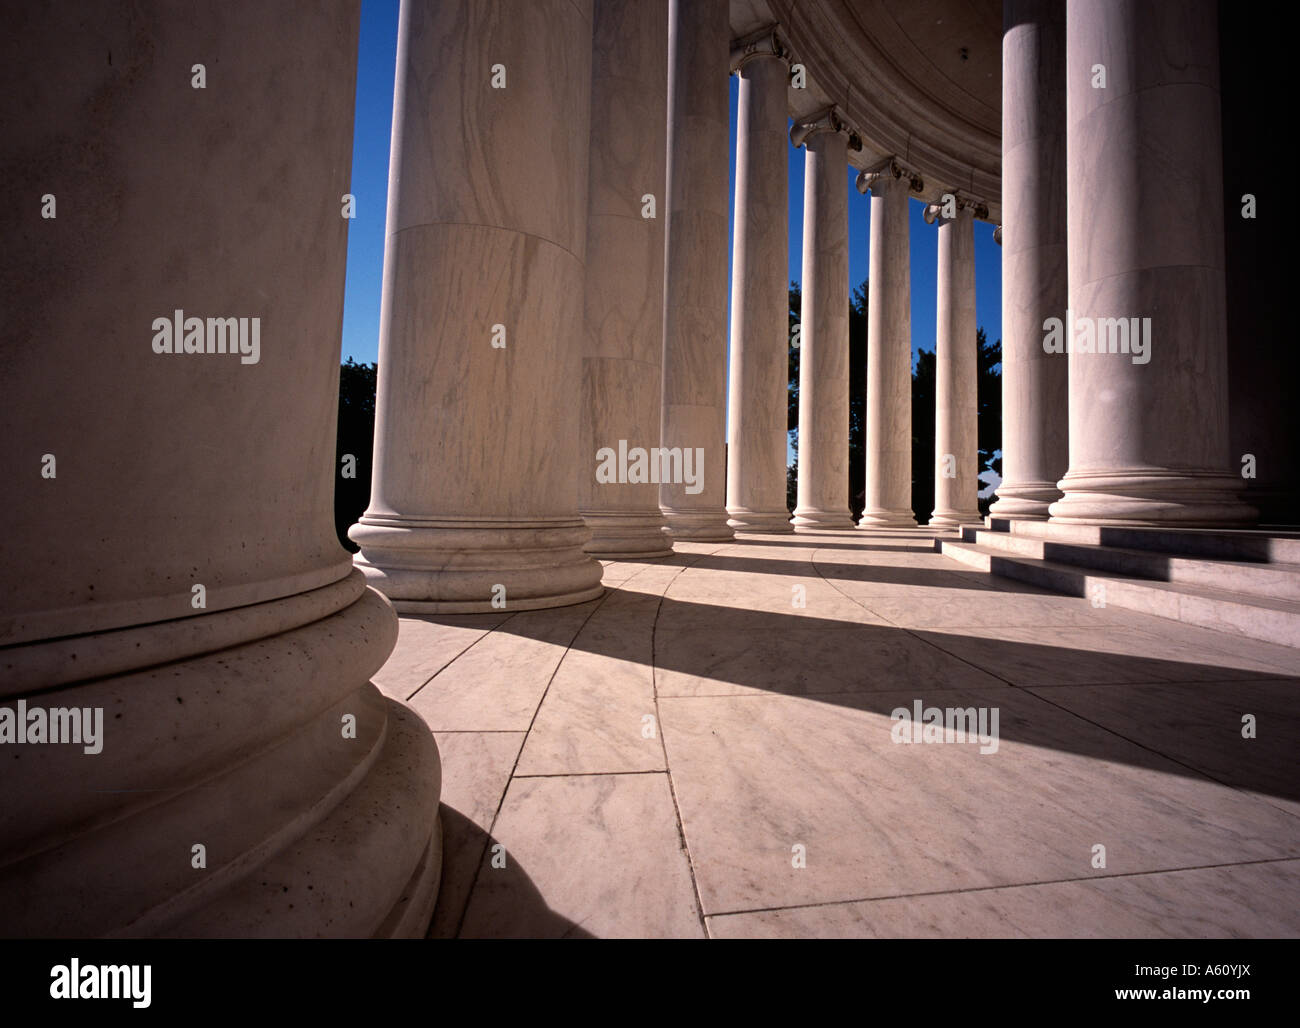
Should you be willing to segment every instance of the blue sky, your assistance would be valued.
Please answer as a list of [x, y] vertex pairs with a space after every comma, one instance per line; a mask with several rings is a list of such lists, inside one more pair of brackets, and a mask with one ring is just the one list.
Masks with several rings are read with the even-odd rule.
[[[342, 349], [342, 357], [368, 363], [377, 360], [380, 300], [397, 29], [398, 0], [363, 0], [351, 190], [356, 198], [356, 218], [350, 222]], [[924, 223], [921, 203], [911, 202], [911, 229], [912, 349], [934, 350], [937, 229]], [[975, 222], [977, 321], [993, 340], [1000, 338], [1000, 249], [992, 240], [993, 225]], [[869, 197], [859, 194], [852, 184], [856, 173], [846, 168], [846, 188], [849, 192], [849, 232], [850, 288], [856, 288], [868, 273]], [[797, 282], [800, 278], [804, 151], [789, 147], [789, 278]], [[731, 78], [731, 139], [735, 131], [737, 79]], [[731, 158], [734, 186], [734, 146]]]

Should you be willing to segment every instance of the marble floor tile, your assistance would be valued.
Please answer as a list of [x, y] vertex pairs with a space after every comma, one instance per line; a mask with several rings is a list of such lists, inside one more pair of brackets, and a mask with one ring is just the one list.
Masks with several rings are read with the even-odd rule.
[[1239, 636], [1130, 611], [1122, 613], [1129, 628], [1165, 647], [1197, 654], [1198, 659], [1211, 667], [1207, 677], [1213, 677], [1213, 668], [1227, 659], [1232, 667], [1278, 673], [1292, 677], [1300, 677], [1300, 649]]
[[906, 563], [829, 564], [819, 560], [815, 563], [815, 571], [837, 590], [855, 598], [878, 596], [896, 597], [903, 600], [915, 594], [919, 600], [926, 590], [959, 591], [970, 591], [973, 595], [982, 597], [990, 591], [988, 583], [968, 576], [964, 577], [952, 565], [951, 560], [945, 565], [913, 558]]
[[1282, 861], [1058, 883], [773, 910], [708, 917], [709, 935], [718, 938], [1132, 938], [1144, 939], [1293, 938], [1300, 934], [1300, 861]]
[[960, 627], [1090, 626], [1123, 625], [1123, 616], [1113, 610], [1093, 608], [1087, 599], [1045, 594], [1041, 595], [963, 588], [922, 590], [885, 596], [862, 595], [863, 602], [874, 612], [893, 624], [909, 628]]
[[[925, 691], [837, 697], [833, 703], [800, 697], [660, 698], [661, 727], [688, 845], [706, 914], [1090, 877], [1099, 844], [1105, 847], [1106, 875], [1300, 856], [1300, 821], [1274, 805], [1213, 782], [1017, 689], [1003, 687], [926, 695]], [[919, 698], [930, 705], [998, 708], [1000, 742], [996, 753], [981, 753], [979, 744], [895, 744], [889, 711]], [[803, 846], [807, 866], [795, 867], [795, 846]]]
[[[975, 571], [937, 553], [928, 534], [848, 532], [744, 537], [732, 543], [681, 543], [668, 558], [605, 562], [604, 597], [578, 606], [543, 611], [403, 619], [397, 650], [375, 681], [411, 704], [436, 731], [443, 762], [444, 869], [433, 936], [702, 936], [698, 889], [714, 936], [1294, 936], [1300, 847], [1299, 666], [1295, 651], [1088, 602]], [[979, 754], [979, 744], [901, 745], [892, 742], [890, 712], [919, 698], [925, 706], [997, 708], [998, 752]], [[1257, 739], [1241, 739], [1241, 714], [1255, 715]], [[491, 867], [496, 844], [505, 846], [506, 868]], [[795, 845], [803, 845], [806, 867], [792, 866]], [[1105, 846], [1106, 868], [1092, 866], [1098, 844]]]
[[524, 739], [524, 733], [500, 732], [462, 732], [458, 733], [435, 733], [443, 770], [440, 814], [443, 827], [443, 861], [439, 894], [429, 935], [435, 938], [452, 938], [456, 934], [490, 830]]
[[754, 613], [769, 613], [795, 619], [813, 619], [827, 629], [869, 623], [882, 625], [888, 623], [860, 602], [827, 584], [814, 573], [802, 577], [739, 575], [691, 576], [688, 572], [671, 586], [659, 615], [658, 630], [670, 632], [703, 623], [723, 628], [743, 627], [755, 621]]
[[[1115, 733], [1203, 773], [1213, 779], [1273, 801], [1300, 817], [1300, 683], [1300, 679], [1268, 680], [1042, 688], [1031, 692]], [[1243, 736], [1245, 716], [1253, 717], [1252, 737]]]
[[742, 625], [737, 614], [722, 628], [706, 622], [672, 631], [661, 628], [655, 635], [656, 688], [659, 696], [711, 696], [773, 693], [797, 695], [876, 691], [909, 688], [940, 690], [1004, 684], [988, 674], [901, 629], [876, 625], [840, 626], [829, 632], [825, 623], [812, 619], [795, 619], [783, 614], [752, 612]]
[[527, 731], [551, 677], [575, 635], [602, 600], [594, 600], [582, 604], [548, 610], [520, 612], [472, 648], [424, 686], [408, 701], [434, 731]]
[[651, 660], [654, 619], [659, 600], [650, 594], [612, 594], [580, 631], [553, 677], [524, 746], [517, 775], [577, 774], [664, 770], [665, 763], [658, 731]]
[[397, 645], [386, 663], [371, 680], [385, 694], [405, 701], [433, 676], [513, 614], [503, 612], [490, 614], [446, 615], [434, 617], [400, 617]]
[[1134, 682], [1216, 680], [1283, 676], [1271, 663], [1246, 653], [1234, 655], [1200, 650], [1132, 628], [1107, 625], [1091, 627], [1046, 626], [1042, 627], [942, 627], [916, 630], [917, 635], [950, 653], [1016, 685], [1033, 686]]
[[492, 847], [484, 854], [461, 931], [462, 937], [516, 938], [593, 937], [701, 937], [705, 933], [696, 901], [687, 855], [683, 850], [667, 775], [658, 773], [528, 778], [512, 780], [493, 833], [493, 844], [504, 846], [505, 867], [492, 867]]

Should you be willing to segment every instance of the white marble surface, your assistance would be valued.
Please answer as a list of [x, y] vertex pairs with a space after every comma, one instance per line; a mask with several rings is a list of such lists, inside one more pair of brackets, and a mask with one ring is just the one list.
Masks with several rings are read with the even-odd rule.
[[[1255, 512], [1238, 498], [1243, 485], [1228, 451], [1228, 405], [1223, 191], [1218, 66], [1217, 3], [1199, 0], [1173, 6], [1131, 0], [1102, 5], [1072, 0], [1066, 4], [1066, 94], [1069, 267], [1069, 306], [1075, 318], [1149, 318], [1151, 340], [1147, 363], [1134, 363], [1131, 354], [1073, 352], [1069, 357], [1070, 467], [1060, 484], [1064, 496], [1050, 507], [1050, 517], [1070, 523], [1230, 525], [1253, 520]], [[1090, 70], [1098, 62], [1107, 68], [1106, 88], [1093, 88]]]
[[[0, 790], [0, 928], [8, 937], [293, 937], [404, 934], [431, 912], [437, 887], [438, 750], [423, 724], [368, 683], [397, 639], [393, 609], [353, 573], [332, 525], [340, 340], [348, 230], [338, 200], [349, 188], [360, 3], [33, 6], [16, 13], [0, 74], [7, 184], [21, 200], [6, 209], [1, 433], [6, 447], [0, 635], [4, 707], [100, 709], [100, 732], [70, 745], [7, 744]], [[162, 351], [152, 324], [174, 318], [205, 323], [209, 352]], [[218, 330], [218, 318], [243, 322], [247, 350]], [[207, 89], [191, 89], [191, 62], [206, 66]], [[191, 845], [206, 846], [206, 871], [191, 867]], [[356, 719], [352, 739], [338, 731], [345, 713]], [[57, 204], [42, 218], [46, 191]]]
[[908, 179], [894, 179], [887, 169], [871, 186], [870, 225], [866, 415], [866, 455], [865, 508], [858, 525], [862, 528], [913, 526], [916, 520], [911, 506], [912, 456], [911, 353], [911, 312]]
[[[707, 918], [710, 936], [716, 938], [1111, 938], [1157, 939], [1294, 938], [1300, 930], [1300, 861], [1280, 860], [1257, 864], [1142, 874], [1093, 880], [1023, 886], [717, 916]], [[1249, 911], [1249, 923], [1243, 926], [1242, 911]], [[1260, 896], [1269, 896], [1273, 902], [1261, 903]]]
[[847, 138], [844, 132], [821, 128], [805, 138], [805, 155], [799, 367], [799, 433], [797, 501], [792, 523], [798, 529], [848, 529], [853, 527], [848, 502], [849, 355], [848, 202], [845, 174], [847, 163]]
[[442, 800], [440, 815], [443, 828], [444, 855], [439, 900], [427, 934], [433, 938], [454, 938], [457, 934], [482, 856], [488, 845], [489, 833], [525, 737], [523, 732], [435, 732], [444, 765]]
[[733, 536], [725, 511], [727, 329], [729, 112], [728, 85], [725, 75], [730, 43], [727, 0], [670, 0], [666, 233], [661, 446], [703, 449], [703, 489], [689, 494], [684, 482], [660, 486], [660, 504], [674, 539], [725, 540]]
[[1001, 517], [1046, 519], [1050, 503], [1062, 495], [1056, 485], [1068, 466], [1068, 356], [1043, 352], [1043, 322], [1050, 317], [1062, 317], [1067, 304], [1065, 77], [1065, 5], [1054, 0], [1008, 0], [1004, 1], [1002, 139], [1002, 304], [1003, 476], [991, 512]]
[[[1186, 774], [1177, 764], [1011, 687], [942, 691], [927, 682], [904, 692], [836, 697], [833, 703], [798, 697], [759, 696], [662, 699], [665, 742], [705, 914], [1094, 877], [1092, 846], [1106, 845], [1108, 875], [1300, 856], [1300, 834], [1293, 815], [1239, 791]], [[891, 740], [889, 711], [919, 698], [944, 705], [1000, 708], [1000, 747], [995, 754], [981, 754], [975, 745], [897, 745]], [[807, 867], [792, 867], [793, 845], [806, 846]]]
[[787, 408], [789, 326], [788, 322], [787, 113], [788, 64], [778, 56], [756, 56], [739, 68], [733, 232], [731, 318], [729, 335], [727, 505], [730, 526], [740, 531], [791, 531], [786, 500]]
[[[485, 854], [461, 931], [461, 937], [626, 938], [697, 938], [705, 935], [685, 851], [681, 842], [667, 774], [623, 774], [513, 779], [493, 829], [492, 844], [504, 847], [505, 867], [493, 868], [491, 849]], [[595, 860], [573, 859], [579, 853], [590, 854]]]
[[952, 218], [938, 217], [938, 264], [936, 280], [935, 404], [936, 408], [934, 467], [933, 473], [935, 504], [929, 523], [940, 527], [982, 523], [977, 496], [980, 489], [978, 437], [978, 373], [973, 216], [970, 206], [961, 206]]
[[[668, 0], [596, 0], [594, 5], [590, 157], [584, 303], [579, 491], [578, 506], [593, 534], [585, 549], [594, 555], [662, 555], [672, 552], [659, 504], [659, 486], [652, 482], [599, 482], [596, 476], [596, 453], [607, 447], [617, 452], [620, 443], [649, 450], [660, 445], [663, 320]], [[654, 217], [646, 217], [646, 196], [652, 197]]]
[[[374, 464], [370, 505], [349, 536], [362, 547], [355, 564], [405, 613], [492, 612], [495, 587], [503, 585], [508, 610], [576, 603], [599, 595], [600, 566], [582, 551], [590, 535], [578, 511], [580, 425], [592, 71], [591, 3], [549, 0], [519, 8], [502, 0], [459, 0], [447, 3], [409, 2], [401, 15], [380, 325]], [[493, 64], [506, 65], [506, 88], [491, 86]]]
[[[439, 734], [447, 763], [444, 823], [465, 851], [449, 857], [435, 936], [700, 936], [699, 892], [711, 936], [954, 936], [1277, 935], [1293, 929], [1294, 863], [1300, 855], [1294, 764], [1300, 726], [1288, 711], [1297, 676], [1293, 651], [1057, 597], [967, 570], [934, 552], [930, 531], [869, 533], [859, 529], [828, 537], [751, 535], [730, 544], [683, 543], [672, 557], [610, 564], [606, 597], [587, 605], [516, 615], [484, 635], [415, 694], [415, 708], [462, 730]], [[977, 745], [898, 745], [891, 740], [891, 712], [918, 699], [928, 706], [990, 707], [999, 710], [998, 752], [981, 754]], [[1019, 624], [904, 627], [881, 618], [882, 607], [899, 623], [964, 621], [984, 610], [1011, 610]], [[1242, 710], [1258, 714], [1259, 738], [1251, 743], [1234, 736]], [[806, 607], [789, 606], [793, 585], [807, 583]], [[491, 868], [492, 845], [505, 846], [507, 869]], [[1107, 867], [1092, 867], [1092, 846], [1106, 845]], [[790, 865], [795, 844], [806, 846], [807, 867]], [[1044, 611], [1044, 599], [1067, 600], [1059, 610]], [[653, 716], [653, 739], [640, 729]], [[1232, 747], [1253, 746], [1244, 760]]]

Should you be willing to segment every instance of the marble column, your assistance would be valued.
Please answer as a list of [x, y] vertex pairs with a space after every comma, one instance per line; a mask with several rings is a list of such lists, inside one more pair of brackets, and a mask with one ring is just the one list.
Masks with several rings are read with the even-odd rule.
[[1217, 5], [1209, 0], [1162, 6], [1127, 0], [1101, 4], [1069, 0], [1066, 11], [1066, 101], [1070, 314], [1061, 333], [1070, 343], [1070, 467], [1059, 485], [1065, 496], [1050, 507], [1051, 520], [1069, 523], [1209, 526], [1238, 524], [1251, 520], [1255, 512], [1239, 499], [1243, 481], [1229, 471], [1223, 208], [1218, 63]]
[[421, 613], [532, 609], [577, 603], [600, 595], [601, 566], [582, 550], [591, 535], [577, 509], [580, 470], [592, 457], [579, 451], [592, 45], [591, 1], [545, 0], [522, 5], [503, 0], [404, 0], [400, 17], [381, 316], [374, 473], [369, 508], [349, 534], [360, 547], [356, 566], [403, 611]]
[[[593, 534], [586, 551], [605, 558], [665, 556], [673, 551], [658, 500], [662, 463], [647, 458], [646, 467], [635, 464], [638, 454], [656, 455], [659, 444], [663, 331], [663, 296], [668, 0], [596, 0], [594, 7], [591, 143], [587, 232], [579, 508]], [[625, 474], [608, 474], [621, 451], [633, 456]]]
[[[0, 919], [5, 936], [345, 937], [424, 934], [438, 889], [441, 858], [439, 753], [420, 719], [369, 684], [397, 639], [394, 610], [354, 569], [334, 530], [335, 443], [351, 153], [360, 3], [175, 5], [143, 0], [131, 5], [32, 5], [20, 33], [0, 45], [0, 95], [12, 203], [5, 205], [0, 424], [6, 488], [0, 524]], [[26, 744], [13, 724], [25, 705]]]
[[870, 208], [868, 336], [865, 445], [866, 449], [865, 506], [858, 528], [914, 527], [916, 523], [911, 504], [912, 468], [912, 441], [910, 283], [908, 206], [912, 180], [894, 161], [881, 170], [861, 173], [856, 181], [859, 192], [871, 192]]
[[944, 218], [940, 204], [927, 208], [926, 221], [938, 224], [937, 304], [936, 345], [935, 506], [928, 524], [936, 526], [954, 526], [979, 523], [983, 520], [978, 508], [978, 363], [974, 256], [973, 207], [964, 203], [957, 206], [954, 218]]
[[798, 492], [793, 522], [797, 532], [853, 528], [848, 499], [849, 403], [849, 325], [847, 164], [848, 132], [833, 109], [791, 127], [791, 142], [805, 148], [804, 203], [799, 362]]
[[[659, 501], [673, 539], [724, 541], [734, 537], [725, 512], [727, 287], [729, 94], [726, 72], [730, 37], [728, 0], [670, 0], [665, 253], [661, 446], [682, 459], [683, 473], [660, 485]], [[692, 459], [689, 476], [684, 473], [687, 456]]]
[[768, 31], [733, 48], [732, 69], [739, 79], [738, 97], [728, 399], [727, 509], [732, 527], [741, 532], [792, 532], [786, 497], [788, 432], [789, 303], [788, 299], [787, 56], [773, 29]]
[[1004, 0], [1002, 143], [1002, 205], [1005, 221], [1002, 231], [1002, 480], [989, 513], [1000, 518], [1046, 520], [1050, 504], [1061, 496], [1057, 483], [1064, 474], [1069, 460], [1068, 401], [1068, 356], [1044, 351], [1044, 321], [1064, 317], [1067, 301], [1066, 148], [1065, 113], [1066, 57], [1063, 0]]

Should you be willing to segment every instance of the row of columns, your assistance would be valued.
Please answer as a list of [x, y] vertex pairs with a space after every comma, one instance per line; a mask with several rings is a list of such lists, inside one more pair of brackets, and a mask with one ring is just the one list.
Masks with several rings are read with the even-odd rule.
[[[360, 547], [357, 567], [402, 610], [419, 613], [519, 609], [580, 602], [600, 593], [599, 557], [653, 557], [671, 552], [673, 540], [727, 540], [736, 532], [851, 528], [847, 491], [848, 413], [847, 128], [832, 109], [795, 128], [794, 141], [806, 148], [803, 346], [799, 499], [792, 523], [786, 504], [788, 50], [772, 28], [731, 44], [727, 1], [552, 0], [506, 18], [500, 33], [455, 12], [482, 5], [409, 1], [399, 50], [381, 328], [374, 477], [370, 507], [349, 534]], [[908, 179], [893, 167], [873, 177], [867, 503], [862, 526], [912, 524]], [[953, 297], [940, 300], [942, 389], [941, 444], [970, 466], [945, 482], [937, 516], [948, 521], [974, 512], [973, 391], [958, 380], [973, 370], [973, 262], [968, 215], [953, 246], [940, 245]], [[729, 378], [727, 372], [727, 83], [720, 70], [728, 59], [739, 84]], [[463, 75], [474, 59], [505, 72], [500, 86]], [[468, 55], [463, 63], [439, 60], [439, 47]], [[548, 154], [522, 171], [519, 153]], [[535, 42], [555, 38], [543, 62]]]
[[[1071, 523], [1226, 527], [1251, 521], [1256, 513], [1240, 499], [1242, 482], [1230, 474], [1217, 4], [1198, 0], [1167, 9], [1132, 0], [1098, 5], [1084, 0], [1008, 0], [1004, 5], [1003, 68], [1003, 298], [1004, 478], [993, 515]], [[1075, 323], [1096, 325], [1100, 319], [1147, 319], [1149, 346], [1141, 362], [1130, 352], [1044, 353], [1046, 321], [1059, 318], [1067, 335]]]
[[[56, 197], [57, 217], [14, 207], [8, 236], [29, 267], [2, 278], [8, 403], [0, 411], [16, 500], [1, 507], [0, 706], [101, 712], [101, 746], [17, 745], [7, 752], [0, 816], [0, 920], [14, 935], [402, 935], [422, 932], [437, 894], [441, 854], [438, 748], [417, 717], [370, 684], [396, 641], [396, 616], [338, 547], [329, 514], [347, 223], [338, 206], [348, 187], [359, 4], [217, 7], [180, 19], [146, 1], [129, 11], [44, 8], [25, 26], [29, 63], [57, 71], [8, 134], [25, 195]], [[723, 490], [727, 194], [727, 1], [405, 0], [401, 12], [382, 308], [376, 459], [370, 509], [353, 530], [363, 576], [408, 610], [452, 611], [549, 606], [599, 594], [598, 552], [663, 553], [664, 538], [728, 539], [736, 527], [769, 526], [784, 493], [785, 232], [774, 226], [784, 217], [783, 60], [778, 40], [741, 46], [743, 190], [737, 235], [740, 362], [732, 379], [734, 471]], [[1004, 48], [1004, 252], [1007, 514], [1096, 523], [1232, 524], [1249, 518], [1228, 467], [1215, 4], [1009, 0]], [[844, 526], [847, 388], [845, 135], [832, 114], [795, 127], [807, 152], [800, 480], [796, 522], [809, 528]], [[872, 194], [867, 524], [910, 524], [910, 356], [907, 206], [914, 179], [893, 162], [859, 179]], [[939, 449], [972, 466], [970, 210], [940, 224]], [[1042, 321], [1070, 307], [1076, 317], [1152, 316], [1151, 364], [1100, 354], [1043, 355]], [[662, 446], [702, 453], [698, 482], [580, 481], [594, 443], [646, 437], [657, 423]], [[194, 318], [258, 317], [261, 350], [253, 357], [151, 346], [149, 323], [179, 311]], [[943, 476], [935, 517], [968, 516], [969, 484]], [[177, 84], [195, 55], [207, 55], [206, 92]], [[111, 63], [65, 44], [89, 36], [113, 41]], [[1080, 69], [1106, 64], [1109, 91], [1095, 90]], [[503, 89], [469, 70], [501, 67]]]
[[[806, 150], [802, 279], [798, 497], [792, 520], [785, 504], [787, 321], [786, 143], [788, 55], [778, 35], [770, 28], [740, 42], [732, 52], [732, 68], [739, 78], [729, 387], [730, 439], [727, 485], [729, 524], [738, 531], [834, 530], [853, 527], [848, 505], [848, 295], [847, 200], [843, 179], [851, 133], [832, 108], [791, 128], [790, 140]], [[859, 189], [872, 192], [868, 327], [866, 506], [859, 527], [908, 527], [916, 524], [912, 508], [911, 350], [908, 200], [921, 181], [891, 161], [883, 168], [859, 176]], [[967, 200], [939, 225], [935, 503], [931, 524], [953, 525], [978, 521], [977, 369], [972, 204]]]
[[[734, 532], [836, 529], [847, 526], [847, 202], [840, 182], [849, 134], [832, 109], [795, 127], [792, 139], [806, 149], [799, 497], [792, 521], [786, 507], [787, 48], [772, 28], [730, 45], [727, 0], [539, 4], [495, 34], [477, 20], [411, 0], [413, 32], [400, 58], [381, 345], [378, 435], [372, 505], [352, 532], [364, 573], [406, 611], [466, 611], [575, 603], [599, 594], [599, 557], [664, 555], [674, 539], [725, 540]], [[1216, 171], [1194, 154], [1216, 152], [1213, 5], [1194, 4], [1162, 21], [1135, 3], [1110, 7], [1018, 0], [1005, 6], [1005, 477], [994, 513], [1065, 520], [1225, 522], [1245, 515], [1225, 468], [1226, 404], [1223, 365], [1222, 212]], [[865, 506], [859, 527], [913, 527], [909, 200], [923, 186], [915, 173], [891, 159], [858, 177], [871, 203]], [[967, 197], [926, 213], [939, 227], [934, 524], [951, 526], [979, 520], [973, 234], [976, 202]], [[1158, 314], [1160, 375], [1117, 355], [1044, 353], [1044, 317]], [[720, 406], [726, 365], [726, 83], [719, 70], [729, 57], [739, 90], [727, 413]], [[467, 78], [456, 63], [435, 60], [438, 46], [451, 46], [511, 75], [505, 89]], [[1105, 92], [1060, 69], [1087, 67], [1101, 54], [1112, 78]], [[1207, 414], [1192, 432], [1169, 431], [1172, 420], [1190, 406]], [[1160, 194], [1147, 179], [1178, 167]], [[549, 154], [521, 173], [519, 153]], [[1210, 210], [1208, 219], [1174, 217], [1174, 210]], [[556, 37], [541, 61], [534, 41]]]

